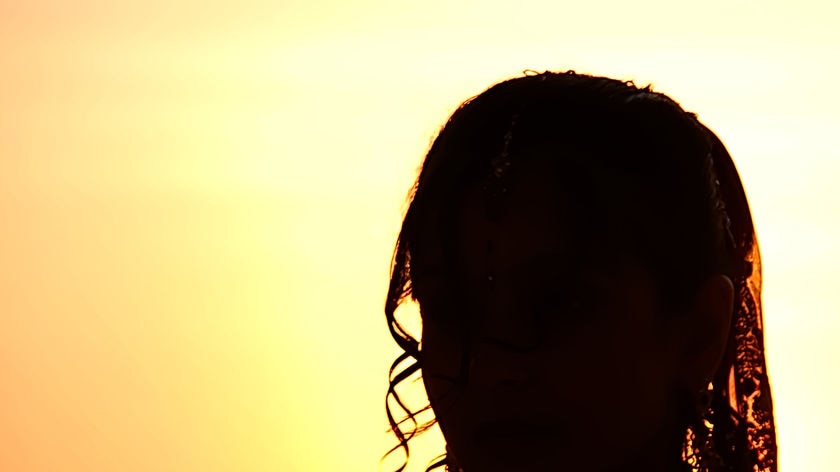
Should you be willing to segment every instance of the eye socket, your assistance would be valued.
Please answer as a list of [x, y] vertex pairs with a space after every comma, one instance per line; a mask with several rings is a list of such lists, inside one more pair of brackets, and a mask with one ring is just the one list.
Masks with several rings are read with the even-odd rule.
[[604, 311], [605, 307], [605, 301], [608, 295], [605, 287], [592, 280], [583, 278], [573, 281], [563, 280], [554, 282], [534, 296], [531, 308], [541, 322], [549, 325], [574, 324], [591, 319]]
[[462, 304], [454, 283], [446, 277], [438, 276], [429, 276], [423, 278], [415, 288], [414, 293], [420, 307], [421, 319], [437, 322], [454, 322], [459, 318]]
[[535, 299], [532, 308], [540, 315], [544, 317], [550, 316], [555, 319], [561, 318], [572, 318], [582, 313], [587, 305], [587, 301], [584, 295], [577, 290], [560, 289], [547, 292]]

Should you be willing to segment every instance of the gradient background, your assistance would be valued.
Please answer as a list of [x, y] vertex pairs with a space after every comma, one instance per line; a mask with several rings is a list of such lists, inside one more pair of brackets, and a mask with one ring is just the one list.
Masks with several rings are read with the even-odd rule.
[[[381, 456], [392, 444], [383, 410], [387, 368], [397, 351], [387, 332], [382, 311], [391, 254], [409, 186], [435, 131], [462, 100], [524, 69], [572, 69], [653, 84], [694, 112], [723, 138], [738, 165], [752, 205], [764, 257], [766, 341], [776, 405], [782, 471], [836, 471], [838, 346], [840, 297], [834, 286], [840, 251], [833, 243], [840, 235], [840, 162], [837, 151], [840, 61], [839, 9], [824, 1], [600, 2], [357, 1], [206, 1], [0, 0], [0, 471], [376, 471]], [[419, 446], [415, 471], [441, 449], [434, 431]]]

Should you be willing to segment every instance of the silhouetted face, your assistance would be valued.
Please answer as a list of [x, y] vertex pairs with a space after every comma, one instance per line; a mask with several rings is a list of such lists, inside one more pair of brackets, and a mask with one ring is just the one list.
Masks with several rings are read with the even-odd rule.
[[[485, 199], [480, 185], [469, 190], [458, 208], [453, 276], [427, 274], [414, 282], [423, 313], [422, 370], [427, 392], [451, 452], [466, 472], [574, 470], [608, 470], [636, 460], [641, 450], [649, 453], [672, 432], [673, 409], [671, 394], [674, 385], [675, 357], [661, 325], [656, 284], [642, 263], [623, 252], [620, 224], [605, 232], [588, 232], [558, 179], [556, 165], [544, 159], [519, 164], [514, 160], [499, 218], [492, 222], [485, 215]], [[416, 264], [434, 267], [446, 264], [434, 250]]]

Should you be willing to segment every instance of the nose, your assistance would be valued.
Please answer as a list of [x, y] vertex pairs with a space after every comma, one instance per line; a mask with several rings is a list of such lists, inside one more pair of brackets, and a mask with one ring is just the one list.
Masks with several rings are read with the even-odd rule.
[[488, 338], [477, 343], [473, 349], [469, 372], [470, 382], [474, 384], [481, 389], [487, 389], [495, 387], [513, 387], [527, 383], [531, 377], [531, 372], [534, 368], [534, 362], [531, 352], [519, 352], [511, 350], [508, 346], [493, 342], [494, 340]]
[[524, 382], [529, 378], [536, 363], [535, 358], [540, 342], [540, 333], [534, 315], [527, 310], [518, 308], [511, 295], [502, 291], [494, 291], [490, 297], [488, 307], [473, 348], [470, 371], [470, 375], [477, 384], [486, 387], [497, 386], [501, 384], [512, 385]]
[[478, 330], [478, 340], [484, 340], [491, 344], [496, 344], [503, 348], [514, 352], [523, 353], [534, 349], [539, 342], [540, 332], [535, 314], [514, 294], [514, 285], [511, 280], [502, 279], [500, 284], [498, 280], [490, 279], [490, 288], [487, 294], [487, 302], [485, 306], [485, 312]]

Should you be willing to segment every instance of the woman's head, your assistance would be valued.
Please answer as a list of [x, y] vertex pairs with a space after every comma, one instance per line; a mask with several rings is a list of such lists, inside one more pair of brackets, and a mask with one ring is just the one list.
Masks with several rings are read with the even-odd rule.
[[[561, 469], [578, 470], [674, 470], [675, 464], [692, 464], [702, 469], [771, 470], [774, 463], [772, 413], [761, 348], [758, 253], [746, 199], [729, 156], [716, 136], [666, 96], [616, 80], [573, 74], [544, 73], [501, 82], [461, 106], [443, 128], [426, 157], [398, 240], [386, 313], [395, 339], [416, 363], [402, 372], [421, 371], [431, 407], [444, 435], [449, 455], [443, 462], [472, 472]], [[421, 340], [414, 340], [393, 317], [397, 305], [409, 294], [419, 303], [423, 328]], [[388, 396], [395, 396], [401, 373], [396, 371]], [[400, 441], [409, 439], [388, 412]]]

